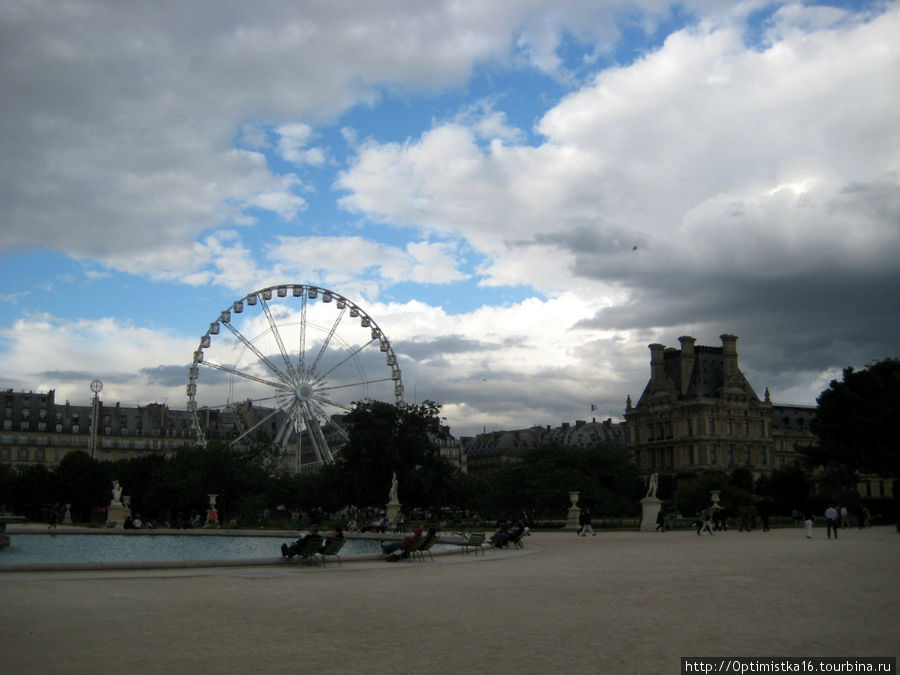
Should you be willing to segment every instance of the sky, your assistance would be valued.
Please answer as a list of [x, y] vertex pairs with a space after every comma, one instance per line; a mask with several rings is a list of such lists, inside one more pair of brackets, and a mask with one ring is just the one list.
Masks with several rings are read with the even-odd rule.
[[547, 0], [328, 2], [115, 2], [8, 0], [0, 8], [0, 385], [19, 391], [56, 391], [57, 400], [88, 404], [92, 379], [102, 379], [104, 403], [185, 405], [191, 354], [220, 312], [258, 288], [300, 283], [332, 290], [355, 303], [376, 321], [398, 356], [407, 402], [437, 401], [455, 436], [583, 419], [623, 419], [626, 396], [637, 400], [649, 378], [650, 342], [677, 347], [682, 334], [719, 347], [721, 334], [737, 334], [741, 368], [760, 397], [767, 387], [775, 403], [810, 404], [843, 371], [900, 353], [900, 2], [838, 2]]

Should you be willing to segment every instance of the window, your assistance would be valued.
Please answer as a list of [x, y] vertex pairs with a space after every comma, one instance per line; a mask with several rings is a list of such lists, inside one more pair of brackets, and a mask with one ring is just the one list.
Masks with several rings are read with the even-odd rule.
[[11, 457], [11, 453], [10, 448], [5, 447], [0, 449], [0, 458], [4, 461], [9, 461]]
[[733, 466], [734, 462], [734, 445], [727, 445], [727, 460], [728, 466]]
[[715, 465], [717, 462], [717, 448], [716, 444], [711, 444], [709, 450], [709, 463]]
[[751, 463], [751, 449], [749, 445], [748, 445], [746, 446], [745, 447], [745, 455], [744, 460], [746, 465], [750, 465]]
[[731, 419], [726, 420], [726, 435], [731, 436], [733, 432], [733, 423]]
[[695, 458], [694, 445], [689, 445], [688, 448], [688, 464], [690, 465], [694, 465], [695, 463]]
[[768, 453], [766, 448], [762, 448], [760, 454], [760, 461], [761, 465], [766, 466], [768, 462], [768, 456], [767, 458]]
[[45, 457], [45, 453], [44, 449], [39, 449], [35, 450], [35, 460], [39, 462], [44, 462]]
[[693, 421], [690, 417], [687, 421], [687, 434], [692, 437], [694, 433], [693, 428]]
[[17, 454], [17, 461], [28, 461], [30, 458], [30, 454], [28, 448], [19, 448]]
[[750, 435], [750, 431], [749, 420], [745, 420], [744, 423], [744, 433], [745, 437]]

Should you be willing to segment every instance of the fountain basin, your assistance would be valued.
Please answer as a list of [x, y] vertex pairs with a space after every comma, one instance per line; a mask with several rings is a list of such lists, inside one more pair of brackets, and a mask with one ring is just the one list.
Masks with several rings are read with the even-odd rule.
[[[296, 539], [297, 533], [259, 534], [252, 533], [189, 531], [153, 531], [117, 533], [54, 532], [50, 533], [16, 533], [9, 547], [0, 551], [0, 571], [72, 569], [130, 569], [152, 567], [191, 567], [269, 565], [285, 562], [280, 553], [281, 543]], [[376, 537], [348, 538], [340, 557], [345, 561], [383, 559], [380, 541], [395, 538], [388, 535]], [[438, 544], [434, 549], [459, 550], [456, 546]]]

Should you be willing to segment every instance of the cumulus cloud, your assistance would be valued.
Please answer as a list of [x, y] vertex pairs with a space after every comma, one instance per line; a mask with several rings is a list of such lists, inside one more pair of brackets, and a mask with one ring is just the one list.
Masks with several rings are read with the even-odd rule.
[[[95, 378], [104, 382], [103, 400], [134, 404], [168, 400], [173, 407], [183, 407], [186, 400], [184, 385], [187, 381], [187, 364], [198, 340], [176, 336], [163, 330], [139, 326], [131, 321], [111, 318], [73, 320], [42, 314], [18, 319], [12, 327], [0, 329], [0, 338], [5, 344], [5, 382], [23, 383], [23, 389], [46, 391], [54, 388], [58, 400], [70, 399], [74, 404], [82, 404], [90, 399], [89, 383]], [[46, 368], [48, 363], [76, 365], [77, 369]], [[145, 363], [168, 364], [160, 367], [144, 367]]]
[[[636, 396], [646, 380], [647, 342], [673, 343], [683, 333], [714, 344], [723, 331], [741, 335], [742, 360], [753, 384], [805, 398], [844, 365], [895, 353], [900, 299], [900, 183], [896, 113], [900, 99], [900, 5], [879, 3], [866, 13], [797, 4], [687, 2], [676, 11], [695, 18], [637, 59], [611, 66], [622, 27], [653, 34], [675, 10], [650, 0], [638, 2], [380, 3], [376, 6], [216, 3], [105, 4], [33, 0], [0, 6], [0, 133], [5, 151], [0, 173], [0, 253], [50, 248], [83, 262], [83, 274], [127, 273], [186, 287], [238, 293], [291, 279], [319, 283], [363, 299], [406, 359], [407, 392], [441, 401], [460, 430], [551, 422], [592, 402], [615, 417], [628, 393]], [[26, 313], [3, 328], [5, 381], [26, 388], [54, 388], [80, 400], [84, 374], [110, 381], [105, 396], [126, 402], [161, 397], [184, 400], [177, 373], [197, 344], [173, 330], [143, 327], [128, 319], [80, 319]], [[517, 128], [502, 92], [438, 112], [431, 127], [405, 137], [357, 130], [340, 117], [348, 111], [376, 110], [379, 102], [463, 89], [473, 72], [541, 71], [570, 90], [561, 100], [548, 100], [534, 129]], [[386, 303], [379, 299], [392, 285], [413, 284], [477, 287], [534, 289], [534, 296], [453, 315], [423, 302]], [[357, 222], [339, 226], [314, 201], [333, 200]], [[590, 46], [579, 65], [564, 52], [573, 39]], [[21, 292], [3, 292], [0, 300], [18, 311]], [[341, 165], [339, 133], [355, 154]], [[749, 15], [771, 10], [761, 26], [748, 26]]]

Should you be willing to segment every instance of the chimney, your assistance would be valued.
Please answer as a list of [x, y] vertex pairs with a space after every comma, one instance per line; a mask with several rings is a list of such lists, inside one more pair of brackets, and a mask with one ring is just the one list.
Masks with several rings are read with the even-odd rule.
[[683, 336], [679, 338], [681, 345], [680, 370], [680, 375], [681, 395], [683, 396], [687, 394], [690, 378], [695, 362], [695, 352], [694, 350], [695, 338], [687, 336]]
[[723, 346], [723, 375], [726, 380], [738, 373], [738, 357], [736, 345], [738, 337], [733, 335], [724, 334], [720, 336]]
[[648, 345], [651, 352], [651, 382], [654, 382], [663, 380], [665, 375], [664, 370], [664, 354], [665, 346], [661, 344], [656, 343]]

